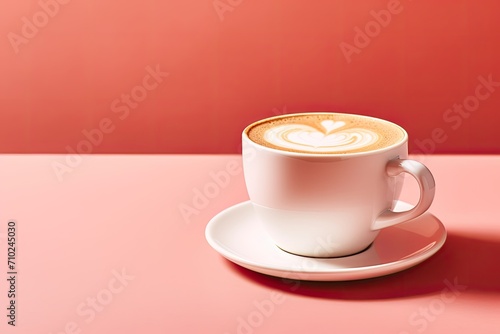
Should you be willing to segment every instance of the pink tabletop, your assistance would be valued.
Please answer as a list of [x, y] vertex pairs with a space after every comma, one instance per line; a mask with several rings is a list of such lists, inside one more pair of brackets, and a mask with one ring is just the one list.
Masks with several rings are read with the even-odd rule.
[[[252, 272], [227, 261], [209, 246], [204, 235], [207, 222], [221, 210], [248, 199], [243, 180], [240, 155], [211, 156], [151, 155], [86, 155], [80, 160], [64, 155], [2, 155], [0, 161], [0, 272], [1, 333], [124, 333], [396, 333], [431, 333], [456, 332], [495, 333], [500, 327], [498, 308], [500, 300], [500, 215], [498, 190], [500, 186], [500, 156], [418, 156], [433, 171], [438, 190], [431, 211], [448, 229], [448, 240], [437, 254], [418, 266], [389, 276], [349, 282], [292, 282]], [[10, 271], [7, 267], [8, 221], [16, 222], [15, 298], [8, 297]], [[229, 181], [212, 189], [211, 197], [201, 201], [196, 195], [212, 182], [213, 175], [224, 170], [231, 176]], [[403, 200], [414, 201], [418, 192], [410, 182], [403, 193]], [[15, 327], [8, 325], [9, 302], [15, 300]]]

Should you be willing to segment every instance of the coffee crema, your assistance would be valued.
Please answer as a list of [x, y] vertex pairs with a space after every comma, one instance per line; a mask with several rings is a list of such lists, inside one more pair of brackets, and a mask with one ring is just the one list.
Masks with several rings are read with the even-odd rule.
[[299, 153], [324, 154], [342, 154], [368, 152], [391, 146], [402, 141], [406, 135], [403, 129], [395, 124], [387, 121], [366, 116], [334, 113], [306, 113], [304, 114], [294, 114], [265, 119], [247, 127], [246, 132], [250, 140], [265, 147]]

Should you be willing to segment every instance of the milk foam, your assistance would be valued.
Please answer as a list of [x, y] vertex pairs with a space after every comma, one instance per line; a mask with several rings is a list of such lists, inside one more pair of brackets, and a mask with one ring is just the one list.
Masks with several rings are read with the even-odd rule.
[[379, 135], [371, 130], [362, 128], [346, 128], [346, 123], [342, 121], [324, 120], [320, 122], [321, 127], [317, 128], [304, 124], [285, 124], [276, 126], [269, 129], [264, 133], [264, 139], [269, 143], [276, 146], [290, 149], [296, 151], [302, 151], [314, 153], [322, 153], [329, 152], [333, 153], [358, 150], [374, 144], [379, 140]]
[[365, 116], [334, 113], [304, 113], [287, 115], [266, 119], [249, 126], [246, 132], [249, 138], [258, 144], [280, 150], [303, 153], [320, 154], [339, 154], [365, 152], [381, 149], [399, 143], [407, 137], [404, 130], [395, 124], [382, 120]]

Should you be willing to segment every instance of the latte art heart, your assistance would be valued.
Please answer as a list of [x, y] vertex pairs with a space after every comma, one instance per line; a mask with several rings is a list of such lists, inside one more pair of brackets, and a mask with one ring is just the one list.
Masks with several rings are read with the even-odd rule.
[[380, 138], [375, 132], [362, 128], [344, 128], [345, 122], [335, 122], [328, 120], [321, 122], [322, 131], [314, 127], [303, 124], [286, 124], [277, 126], [267, 130], [264, 135], [264, 139], [271, 144], [280, 147], [298, 151], [304, 151], [313, 153], [338, 152], [343, 152], [361, 149], [375, 143]]
[[322, 121], [321, 122], [321, 126], [328, 132], [330, 132], [338, 128], [344, 127], [346, 124], [346, 123], [342, 121], [324, 120]]
[[244, 135], [258, 145], [278, 150], [298, 153], [325, 154], [345, 154], [370, 152], [402, 143], [406, 136], [405, 131], [397, 125], [381, 119], [359, 115], [335, 113], [323, 113], [306, 113], [277, 116], [262, 120], [248, 126], [244, 131]]

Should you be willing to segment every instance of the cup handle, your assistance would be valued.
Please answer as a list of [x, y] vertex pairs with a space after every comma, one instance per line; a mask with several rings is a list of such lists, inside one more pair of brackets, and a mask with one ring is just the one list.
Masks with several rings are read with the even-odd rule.
[[409, 173], [411, 175], [417, 180], [420, 190], [420, 197], [418, 202], [412, 209], [401, 212], [395, 212], [391, 210], [387, 210], [381, 213], [372, 225], [372, 230], [377, 230], [416, 218], [428, 210], [434, 198], [435, 192], [435, 182], [431, 173], [427, 167], [421, 163], [413, 160], [396, 158], [396, 159], [389, 161], [386, 167], [387, 174], [392, 177], [396, 176], [403, 172]]

